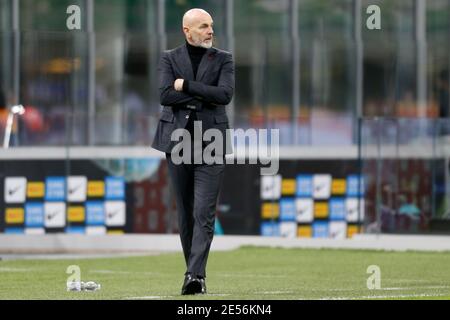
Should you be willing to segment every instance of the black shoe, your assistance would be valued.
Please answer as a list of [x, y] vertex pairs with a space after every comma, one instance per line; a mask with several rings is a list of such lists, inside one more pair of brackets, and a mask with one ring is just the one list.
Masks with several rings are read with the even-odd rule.
[[201, 292], [199, 293], [203, 294], [206, 294], [207, 292], [206, 283], [206, 279], [204, 278], [198, 277], [200, 278], [198, 278], [201, 284]]
[[197, 293], [201, 293], [202, 289], [202, 286], [200, 280], [190, 274], [186, 274], [185, 278], [181, 293], [183, 295], [192, 295]]

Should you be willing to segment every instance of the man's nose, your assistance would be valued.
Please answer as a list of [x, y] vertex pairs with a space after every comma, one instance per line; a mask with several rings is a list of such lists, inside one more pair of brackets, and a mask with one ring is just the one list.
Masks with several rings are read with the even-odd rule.
[[208, 34], [212, 35], [213, 34], [214, 34], [213, 28], [211, 26], [208, 31]]

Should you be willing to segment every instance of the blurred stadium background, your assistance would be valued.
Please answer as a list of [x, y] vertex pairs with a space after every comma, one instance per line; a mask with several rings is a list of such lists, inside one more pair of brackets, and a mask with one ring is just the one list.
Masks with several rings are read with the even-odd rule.
[[[280, 129], [280, 170], [277, 176], [261, 177], [259, 165], [229, 165], [218, 207], [216, 233], [226, 235], [279, 236], [286, 238], [323, 238], [339, 241], [361, 234], [445, 235], [450, 233], [449, 134], [450, 0], [208, 0], [0, 0], [0, 131], [3, 138], [10, 105], [23, 104], [27, 110], [24, 115], [15, 117], [9, 147], [0, 150], [0, 234], [23, 236], [20, 249], [3, 240], [2, 250], [39, 249], [39, 241], [24, 235], [177, 234], [177, 226], [173, 195], [168, 184], [165, 162], [161, 154], [150, 148], [160, 109], [157, 88], [157, 62], [161, 51], [182, 44], [181, 17], [188, 8], [201, 7], [212, 13], [215, 25], [215, 46], [233, 52], [236, 66], [236, 93], [228, 111], [233, 128]], [[373, 3], [381, 7], [381, 30], [368, 30], [366, 8]], [[66, 8], [77, 4], [81, 9], [81, 30], [68, 30]], [[96, 239], [89, 242], [95, 248]]]

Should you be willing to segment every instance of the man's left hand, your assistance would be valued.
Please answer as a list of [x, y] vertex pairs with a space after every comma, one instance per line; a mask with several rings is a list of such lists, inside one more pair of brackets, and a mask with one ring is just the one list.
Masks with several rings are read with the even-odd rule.
[[180, 93], [183, 89], [183, 87], [184, 79], [177, 79], [174, 83], [174, 88], [176, 91], [180, 91]]

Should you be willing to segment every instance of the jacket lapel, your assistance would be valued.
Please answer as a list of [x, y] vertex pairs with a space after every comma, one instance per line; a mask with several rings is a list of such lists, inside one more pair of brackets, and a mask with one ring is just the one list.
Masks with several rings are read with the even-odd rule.
[[187, 49], [186, 45], [182, 45], [180, 49], [179, 51], [178, 49], [178, 56], [179, 60], [176, 61], [180, 61], [180, 65], [178, 67], [182, 70], [186, 80], [194, 80], [193, 69], [192, 65]]
[[[203, 56], [201, 61], [199, 65], [195, 81], [201, 81], [205, 73], [209, 67], [213, 62], [215, 58], [216, 49], [213, 48], [209, 48], [205, 53]], [[192, 65], [191, 68], [192, 70]]]

